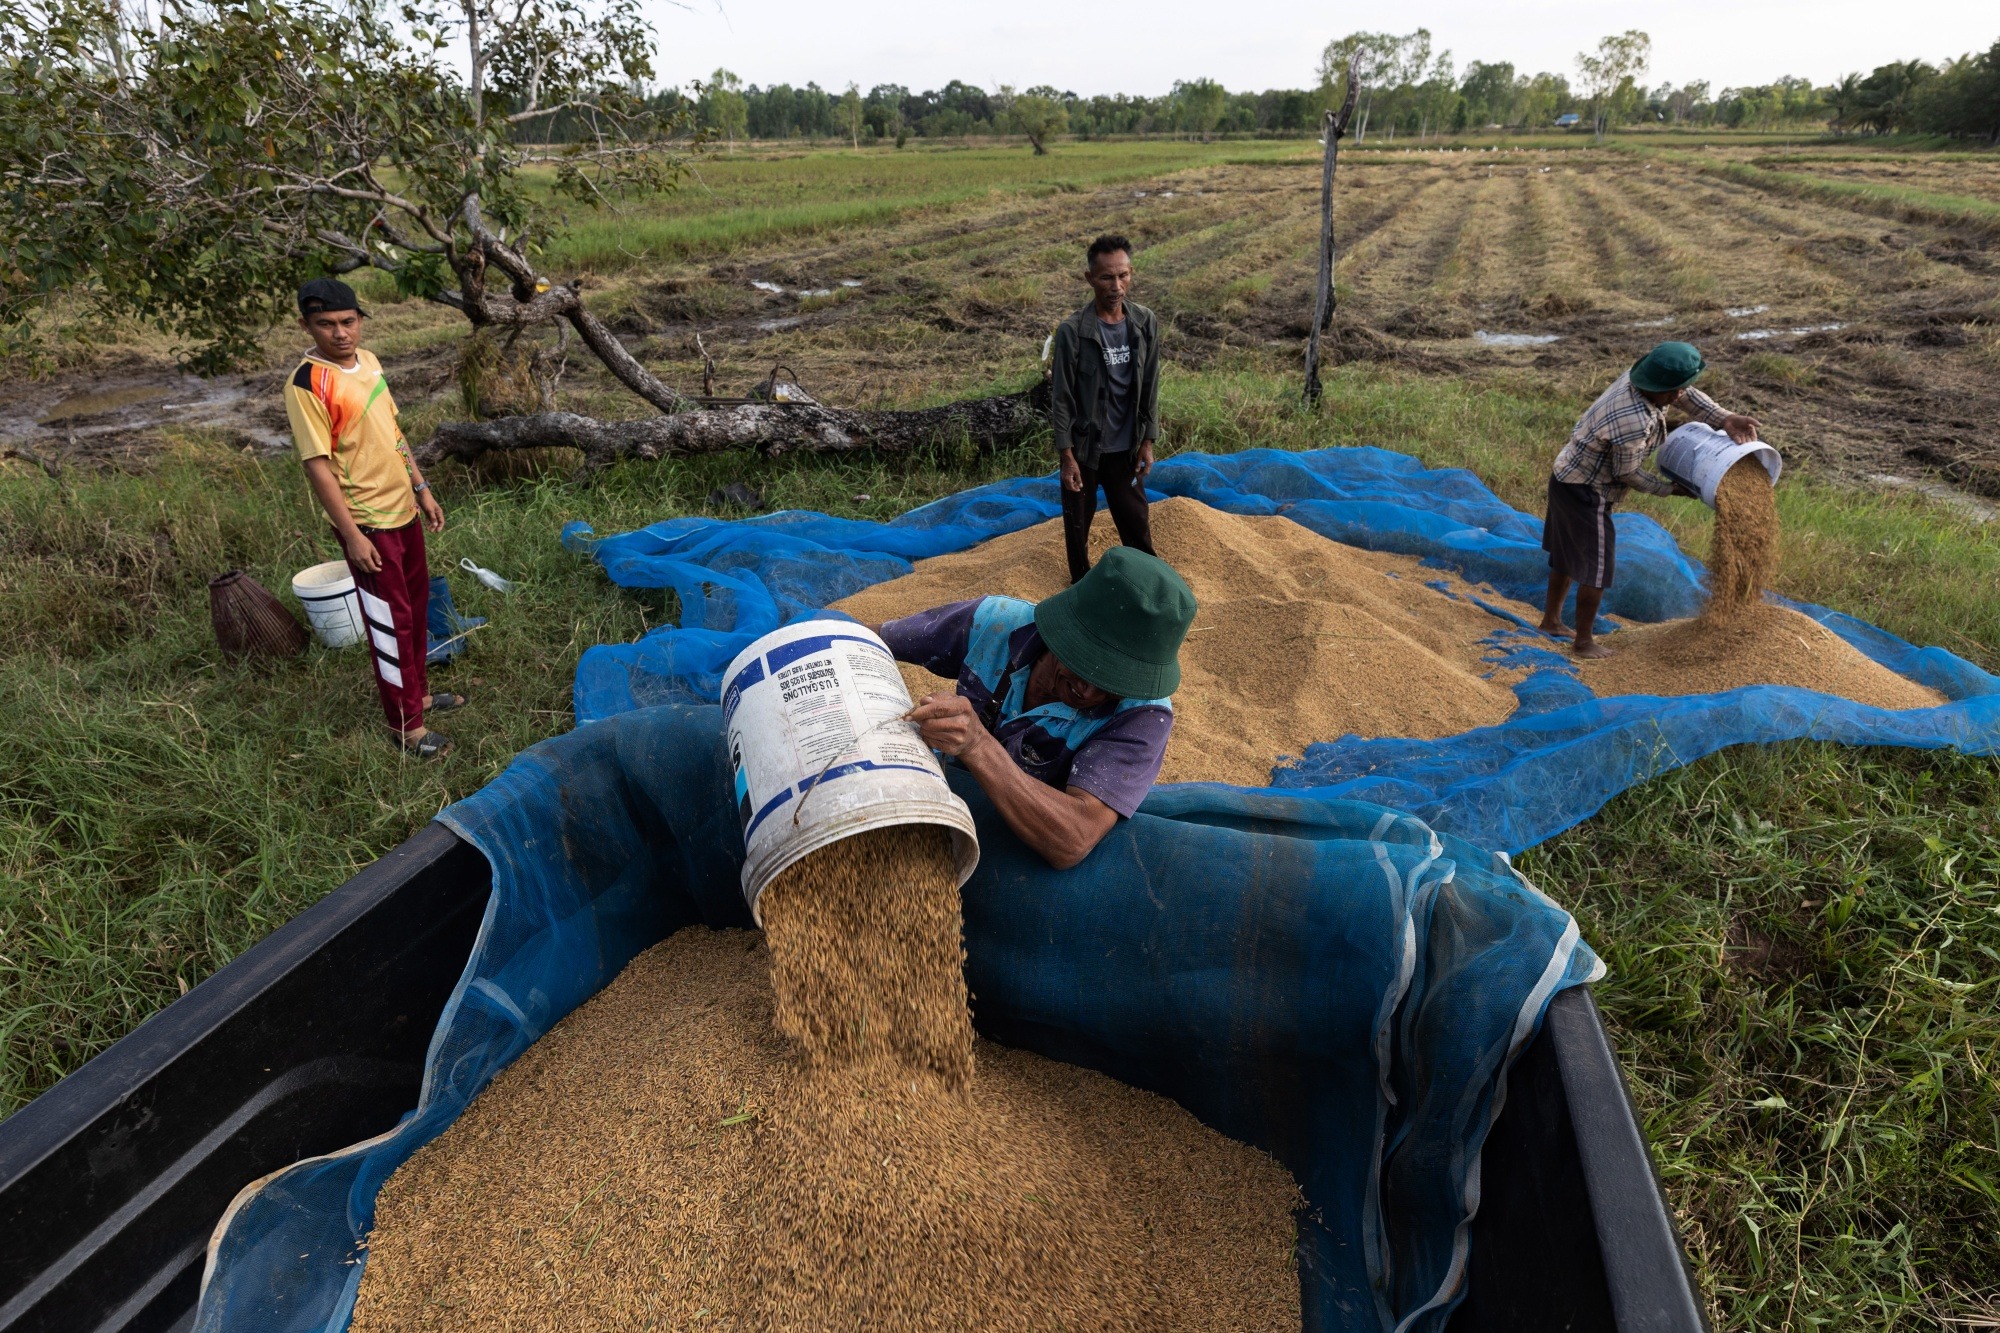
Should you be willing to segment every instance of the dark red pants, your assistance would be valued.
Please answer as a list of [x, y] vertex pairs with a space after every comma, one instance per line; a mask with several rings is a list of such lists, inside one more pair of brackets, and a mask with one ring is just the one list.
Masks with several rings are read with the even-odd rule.
[[427, 691], [426, 667], [429, 578], [422, 522], [420, 518], [394, 530], [361, 529], [381, 555], [381, 569], [373, 575], [348, 562], [358, 590], [367, 630], [375, 679], [389, 725], [399, 732], [411, 732], [423, 726], [424, 701]]
[[1102, 455], [1095, 468], [1079, 467], [1082, 484], [1080, 491], [1073, 492], [1061, 486], [1061, 503], [1066, 552], [1072, 584], [1080, 580], [1089, 569], [1089, 535], [1097, 507], [1097, 493], [1101, 484], [1105, 500], [1122, 544], [1155, 555], [1151, 540], [1149, 509], [1142, 485], [1134, 485], [1133, 467], [1137, 452], [1135, 448]]

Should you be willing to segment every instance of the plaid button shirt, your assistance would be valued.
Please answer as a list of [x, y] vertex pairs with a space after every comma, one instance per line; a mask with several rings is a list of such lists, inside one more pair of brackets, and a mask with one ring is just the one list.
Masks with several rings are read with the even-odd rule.
[[[1650, 403], [1631, 386], [1628, 375], [1621, 375], [1585, 412], [1554, 462], [1552, 474], [1557, 481], [1591, 486], [1615, 504], [1632, 487], [1657, 495], [1672, 494], [1673, 484], [1656, 473], [1641, 468], [1666, 437], [1666, 412]], [[1713, 399], [1691, 387], [1684, 391], [1678, 405], [1693, 419], [1719, 429], [1727, 414]]]

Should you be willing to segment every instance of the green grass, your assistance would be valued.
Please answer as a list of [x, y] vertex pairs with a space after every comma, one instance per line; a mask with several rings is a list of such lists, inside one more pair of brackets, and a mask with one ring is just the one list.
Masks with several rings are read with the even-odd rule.
[[2000, 769], [1989, 759], [1791, 744], [1725, 752], [1621, 796], [1589, 823], [1522, 856], [1521, 869], [1573, 910], [1610, 969], [1598, 992], [1692, 1257], [1723, 1329], [1936, 1329], [1942, 1315], [1992, 1318], [2000, 1264], [2000, 927]]
[[1965, 228], [1987, 234], [2000, 233], [2000, 203], [1974, 197], [1938, 192], [1898, 184], [1812, 176], [1798, 172], [1774, 171], [1745, 162], [1709, 160], [1690, 154], [1670, 154], [1673, 160], [1703, 172], [1780, 195], [1809, 198], [1847, 208], [1905, 220]]
[[2000, 152], [1992, 149], [1980, 150], [1920, 152], [1907, 150], [1899, 151], [1885, 148], [1877, 151], [1842, 151], [1808, 152], [1760, 155], [1748, 159], [1751, 164], [1759, 167], [1830, 164], [1868, 164], [1921, 165], [1941, 163], [1979, 163], [2000, 164]]
[[433, 569], [450, 569], [464, 555], [523, 583], [504, 599], [462, 576], [452, 579], [461, 611], [490, 617], [467, 660], [437, 677], [475, 700], [448, 728], [459, 749], [438, 765], [405, 761], [388, 742], [364, 656], [313, 649], [299, 661], [272, 668], [236, 667], [221, 660], [208, 621], [206, 579], [237, 566], [279, 592], [294, 571], [338, 553], [289, 459], [262, 461], [197, 443], [144, 477], [71, 473], [67, 485], [15, 470], [0, 477], [0, 627], [11, 647], [0, 673], [0, 981], [0, 1117], [12, 1111], [420, 826], [440, 808], [491, 780], [520, 748], [570, 727], [569, 692], [575, 659], [592, 643], [634, 638], [666, 610], [660, 597], [624, 595], [555, 540], [564, 522], [582, 518], [606, 533], [705, 508], [708, 491], [736, 478], [764, 491], [773, 504], [884, 518], [941, 494], [1035, 465], [1034, 458], [771, 461], [739, 456], [621, 469], [586, 487], [550, 479], [483, 485], [446, 467], [436, 470], [450, 522], [431, 547]]
[[1087, 189], [1244, 157], [1296, 155], [1297, 145], [1274, 141], [1263, 152], [1249, 145], [1163, 140], [1132, 143], [1063, 143], [1039, 158], [1024, 146], [871, 148], [823, 147], [807, 151], [708, 154], [675, 194], [578, 214], [548, 252], [556, 263], [607, 272], [659, 260], [736, 251], [782, 237], [828, 234], [877, 225], [924, 210], [945, 209], [1008, 194], [1028, 195]]

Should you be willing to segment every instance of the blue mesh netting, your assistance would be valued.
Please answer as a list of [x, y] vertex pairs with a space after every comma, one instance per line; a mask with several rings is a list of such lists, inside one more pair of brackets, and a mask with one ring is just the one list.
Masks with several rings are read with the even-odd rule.
[[[1893, 712], [1788, 687], [1754, 687], [1714, 696], [1595, 698], [1548, 640], [1495, 603], [1474, 599], [1495, 616], [1494, 661], [1534, 669], [1516, 689], [1522, 705], [1507, 723], [1443, 740], [1328, 738], [1273, 775], [1273, 785], [1307, 795], [1352, 796], [1396, 806], [1484, 847], [1520, 851], [1591, 815], [1619, 790], [1729, 745], [1804, 738], [2000, 753], [2000, 679], [1939, 648], [1920, 649], [1857, 619], [1822, 608], [1792, 603], [1875, 661], [1941, 692], [1951, 703], [1935, 709]], [[570, 549], [591, 552], [621, 586], [672, 589], [681, 600], [681, 621], [629, 644], [593, 646], [578, 664], [574, 700], [579, 723], [658, 703], [715, 700], [723, 668], [754, 637], [879, 581], [909, 573], [912, 560], [960, 550], [1056, 516], [1059, 506], [1053, 477], [1009, 480], [947, 497], [884, 524], [792, 511], [741, 521], [678, 519], [601, 540], [574, 523], [562, 535]], [[1230, 455], [1183, 454], [1161, 462], [1148, 480], [1153, 497], [1184, 496], [1236, 514], [1285, 516], [1325, 537], [1369, 549], [1412, 555], [1511, 598], [1539, 605], [1548, 576], [1539, 520], [1508, 507], [1468, 470], [1427, 468], [1408, 456], [1372, 447], [1299, 452], [1256, 450]], [[1619, 571], [1603, 610], [1635, 621], [1691, 616], [1703, 603], [1702, 570], [1657, 523], [1638, 513], [1617, 514]]]
[[[974, 784], [954, 774], [979, 823], [984, 860], [965, 890], [969, 982], [988, 1033], [1170, 1095], [1220, 1130], [1269, 1149], [1293, 1170], [1315, 1208], [1299, 1231], [1307, 1329], [1438, 1330], [1460, 1292], [1465, 1205], [1501, 1077], [1556, 991], [1599, 970], [1570, 918], [1479, 846], [1521, 849], [1587, 816], [1624, 786], [1727, 745], [1797, 737], [2000, 751], [2000, 680], [1939, 649], [1920, 649], [1835, 611], [1800, 607], [1876, 661], [1941, 691], [1952, 703], [1902, 714], [1773, 686], [1678, 699], [1592, 697], [1559, 655], [1496, 605], [1493, 657], [1531, 668], [1510, 721], [1441, 741], [1329, 739], [1259, 792], [1207, 784], [1161, 787], [1077, 872], [1053, 873], [1006, 832]], [[645, 947], [684, 923], [745, 924], [736, 878], [741, 853], [713, 707], [720, 671], [752, 637], [934, 556], [1038, 522], [1058, 512], [1053, 481], [1041, 477], [981, 487], [880, 525], [791, 512], [743, 522], [682, 519], [596, 542], [574, 524], [564, 542], [593, 552], [620, 585], [674, 589], [684, 625], [584, 654], [575, 687], [579, 730], [525, 751], [498, 781], [441, 816], [493, 862], [495, 891], [473, 955], [433, 1040], [421, 1104], [391, 1135], [287, 1170], [247, 1190], [216, 1233], [198, 1329], [343, 1330], [351, 1310], [377, 1187], [398, 1164], [447, 1126], [497, 1071]], [[1152, 490], [1247, 514], [1282, 514], [1338, 541], [1417, 556], [1531, 603], [1545, 580], [1538, 521], [1507, 508], [1471, 475], [1374, 449], [1171, 458], [1154, 471]], [[1649, 519], [1620, 515], [1621, 575], [1606, 610], [1640, 620], [1685, 615], [1698, 608], [1700, 569]]]
[[[1436, 1332], [1462, 1290], [1465, 1202], [1505, 1067], [1536, 1030], [1551, 995], [1602, 972], [1572, 920], [1496, 857], [1380, 806], [1199, 786], [1160, 789], [1075, 872], [1055, 873], [1010, 835], [974, 782], [952, 774], [977, 821], [983, 860], [964, 890], [968, 985], [987, 1034], [1170, 1096], [1221, 1131], [1265, 1148], [1291, 1168], [1312, 1206], [1300, 1219], [1300, 1266], [1307, 1329]], [[718, 707], [669, 706], [630, 713], [530, 748], [494, 783], [441, 816], [493, 862], [494, 892], [471, 959], [434, 1036], [419, 1108], [389, 1135], [282, 1171], [241, 1196], [213, 1243], [196, 1329], [284, 1333], [344, 1329], [353, 1309], [378, 1187], [398, 1165], [448, 1126], [490, 1079], [641, 950], [684, 924], [749, 925], [737, 882], [742, 852]]]

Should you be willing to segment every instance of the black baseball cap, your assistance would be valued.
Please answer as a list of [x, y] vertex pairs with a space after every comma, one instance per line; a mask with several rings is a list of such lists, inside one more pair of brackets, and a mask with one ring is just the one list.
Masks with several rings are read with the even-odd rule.
[[369, 313], [359, 305], [355, 292], [348, 284], [333, 278], [317, 278], [303, 283], [298, 292], [298, 303], [301, 316], [306, 317], [317, 314], [352, 310], [365, 318]]

